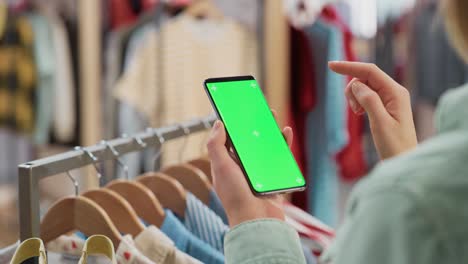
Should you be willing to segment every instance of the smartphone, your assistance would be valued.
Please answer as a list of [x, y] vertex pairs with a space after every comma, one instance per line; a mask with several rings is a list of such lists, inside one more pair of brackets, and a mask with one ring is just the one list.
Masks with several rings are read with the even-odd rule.
[[204, 81], [206, 91], [218, 117], [224, 124], [231, 145], [238, 159], [252, 191], [256, 195], [264, 195], [305, 190], [306, 182], [293, 155], [290, 150], [259, 86], [258, 82], [251, 76], [240, 76], [236, 77], [211, 78]]

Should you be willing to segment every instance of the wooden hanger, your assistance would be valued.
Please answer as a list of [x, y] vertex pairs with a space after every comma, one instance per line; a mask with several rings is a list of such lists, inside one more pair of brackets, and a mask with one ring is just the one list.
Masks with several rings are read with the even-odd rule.
[[199, 169], [189, 164], [182, 164], [168, 167], [162, 170], [163, 173], [168, 175], [180, 182], [185, 189], [189, 191], [205, 204], [208, 205], [210, 197], [210, 191], [213, 189], [206, 175]]
[[154, 194], [146, 187], [142, 184], [138, 182], [129, 181], [121, 180], [113, 180], [105, 187], [116, 192], [129, 202], [139, 217], [147, 223], [153, 225], [160, 228], [162, 224], [165, 217], [165, 213], [161, 204]]
[[76, 230], [80, 231], [87, 236], [91, 236], [97, 234], [101, 234], [110, 238], [116, 248], [118, 247], [122, 238], [118, 230], [105, 211], [95, 202], [85, 197], [78, 196], [76, 197], [70, 197], [62, 199], [57, 202], [48, 210], [43, 219], [40, 226], [41, 232], [41, 237], [45, 244], [61, 236]]
[[121, 196], [115, 192], [109, 189], [101, 189], [91, 190], [86, 192], [81, 195], [88, 198], [95, 202], [104, 209], [109, 216], [111, 220], [116, 226], [120, 233], [127, 234], [131, 234], [134, 238], [143, 231], [145, 227], [139, 219], [136, 213], [129, 203]]
[[219, 20], [223, 19], [224, 17], [223, 13], [219, 10], [211, 0], [195, 0], [185, 9], [184, 13], [196, 18], [209, 18]]
[[169, 209], [179, 216], [184, 218], [186, 207], [186, 200], [187, 192], [184, 188], [178, 181], [171, 177], [162, 173], [158, 172], [149, 172], [137, 178], [137, 181], [144, 185], [154, 193], [164, 207]]
[[213, 183], [213, 178], [211, 172], [211, 161], [206, 157], [201, 157], [196, 159], [195, 159], [188, 162], [189, 164], [194, 166], [201, 170], [207, 177], [211, 184]]

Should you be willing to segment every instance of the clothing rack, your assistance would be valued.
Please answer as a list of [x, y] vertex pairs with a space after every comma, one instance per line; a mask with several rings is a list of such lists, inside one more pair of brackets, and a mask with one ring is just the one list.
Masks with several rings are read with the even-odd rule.
[[[104, 144], [99, 144], [77, 149], [49, 157], [28, 162], [18, 166], [19, 202], [20, 238], [22, 241], [28, 238], [35, 237], [39, 237], [40, 233], [39, 187], [39, 180], [58, 174], [62, 174], [81, 167], [109, 160], [115, 159], [124, 154], [131, 152], [140, 151], [151, 147], [160, 148], [162, 144], [161, 137], [164, 142], [208, 129], [216, 121], [216, 116], [210, 115], [210, 116], [196, 119], [182, 123], [165, 127], [154, 129], [148, 129], [131, 137], [118, 138], [107, 141], [108, 145], [112, 146], [118, 153], [113, 153], [111, 149]], [[87, 155], [87, 150], [93, 155]]]

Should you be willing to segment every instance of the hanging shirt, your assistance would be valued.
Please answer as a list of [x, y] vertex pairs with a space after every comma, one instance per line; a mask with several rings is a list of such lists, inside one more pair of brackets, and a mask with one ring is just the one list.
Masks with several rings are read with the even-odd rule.
[[166, 210], [166, 216], [163, 223], [161, 227], [161, 231], [169, 237], [175, 244], [178, 249], [203, 262], [208, 264], [212, 263], [213, 264], [224, 263], [224, 257], [221, 253], [204, 242], [188, 231], [185, 227], [171, 211]]
[[26, 16], [32, 26], [35, 38], [34, 45], [34, 56], [37, 67], [38, 78], [37, 95], [36, 125], [34, 135], [34, 140], [36, 144], [43, 144], [47, 143], [49, 139], [49, 135], [52, 125], [53, 111], [54, 105], [52, 99], [55, 92], [55, 74], [57, 70], [55, 66], [55, 54], [51, 26], [45, 17], [38, 13], [31, 13]]
[[286, 216], [294, 220], [312, 230], [325, 235], [329, 237], [330, 239], [334, 237], [335, 233], [333, 229], [322, 222], [316, 218], [299, 208], [293, 205], [288, 203], [284, 203], [283, 208]]
[[415, 19], [414, 30], [414, 45], [415, 61], [414, 66], [416, 93], [418, 97], [435, 106], [439, 98], [444, 91], [456, 87], [465, 83], [468, 79], [468, 68], [465, 63], [458, 55], [449, 42], [445, 28], [442, 22], [437, 15], [439, 11], [437, 3], [432, 3], [421, 9]]
[[124, 236], [123, 236], [121, 241], [116, 251], [116, 259], [119, 264], [154, 264], [154, 262], [140, 252], [137, 248], [135, 244], [135, 243], [130, 235], [126, 235]]
[[[346, 101], [347, 130], [348, 130], [349, 139], [345, 147], [335, 156], [338, 163], [338, 171], [341, 178], [347, 181], [353, 181], [358, 179], [367, 173], [367, 166], [363, 148], [364, 125], [365, 123], [363, 115], [356, 115]], [[341, 30], [343, 34], [344, 55], [347, 61], [356, 61], [356, 56], [352, 47], [353, 41], [353, 36], [350, 30], [338, 13], [332, 6], [326, 6], [322, 12], [322, 17], [327, 21]], [[353, 79], [349, 76], [346, 80], [349, 82]]]
[[214, 190], [211, 190], [209, 194], [209, 202], [208, 207], [215, 213], [220, 217], [225, 225], [228, 225], [228, 219], [224, 208], [218, 196]]
[[[291, 44], [290, 48], [291, 72], [291, 93], [290, 114], [289, 123], [293, 130], [294, 136], [293, 144], [291, 148], [296, 160], [301, 168], [303, 175], [308, 175], [308, 171], [306, 153], [306, 120], [307, 116], [313, 109], [316, 103], [315, 84], [315, 76], [312, 53], [310, 49], [310, 43], [305, 33], [295, 28], [291, 27], [290, 34], [290, 38]], [[292, 201], [297, 205], [304, 209], [308, 209], [307, 198], [307, 192], [297, 192], [292, 194]]]
[[260, 5], [260, 1], [254, 0], [238, 0], [234, 1], [230, 0], [213, 0], [214, 4], [221, 10], [223, 14], [227, 16], [232, 18], [238, 22], [249, 27], [253, 31], [257, 29], [258, 23], [263, 17], [262, 3]]
[[83, 248], [85, 243], [85, 239], [75, 234], [71, 235], [63, 235], [57, 238], [50, 242], [46, 245], [48, 251], [59, 253], [61, 253], [65, 255], [74, 256], [78, 256], [77, 260], [78, 260]]
[[314, 256], [309, 248], [303, 244], [302, 243], [302, 247], [304, 254], [305, 259], [307, 264], [317, 264], [318, 262], [318, 260], [316, 256]]
[[313, 111], [308, 114], [306, 129], [307, 133], [308, 165], [310, 169], [308, 173], [308, 179], [310, 186], [308, 193], [309, 212], [330, 226], [335, 226], [338, 219], [338, 201], [339, 189], [336, 163], [334, 157], [346, 145], [348, 138], [346, 123], [346, 104], [344, 96], [344, 91], [346, 84], [345, 78], [328, 69], [328, 60], [344, 60], [343, 33], [338, 29], [322, 21], [318, 21], [312, 26], [305, 29], [313, 54], [313, 61], [316, 66], [316, 82], [317, 104]]
[[0, 38], [0, 126], [9, 128], [21, 133], [31, 134], [34, 130], [35, 126], [36, 92], [37, 80], [33, 46], [34, 40], [33, 32], [30, 22], [24, 17], [8, 17], [6, 27]]
[[139, 14], [144, 12], [145, 10], [149, 10], [155, 7], [159, 1], [155, 0], [141, 0], [137, 1], [133, 0], [132, 1], [124, 0], [111, 0], [107, 2], [107, 7], [109, 11], [110, 15], [110, 20], [111, 28], [115, 29], [129, 25], [137, 21]]
[[8, 184], [16, 186], [18, 179], [18, 165], [29, 161], [34, 159], [34, 148], [33, 143], [30, 137], [26, 135], [17, 133], [16, 132], [6, 128], [0, 128], [0, 146], [2, 146], [3, 151], [0, 152], [0, 184]]
[[71, 44], [68, 39], [67, 31], [65, 23], [56, 14], [48, 13], [47, 17], [52, 29], [52, 40], [54, 44], [55, 60], [55, 66], [58, 71], [55, 75], [54, 81], [56, 89], [52, 100], [54, 108], [53, 124], [54, 134], [58, 141], [63, 142], [69, 142], [73, 140], [75, 135], [76, 121], [76, 104], [74, 76], [71, 52], [70, 46]]
[[153, 226], [149, 226], [143, 231], [135, 237], [134, 243], [138, 250], [146, 256], [152, 261], [156, 264], [200, 264], [201, 262], [195, 259], [181, 251], [176, 248], [173, 241], [157, 228]]
[[[149, 125], [148, 117], [124, 101], [119, 101], [118, 106], [118, 135], [126, 134], [131, 135], [145, 130]], [[133, 178], [139, 175], [142, 171], [142, 167], [144, 167], [144, 171], [152, 171], [156, 169], [154, 167], [156, 150], [153, 147], [139, 152], [130, 153], [122, 157], [123, 163], [128, 166], [127, 172], [130, 178]], [[153, 34], [157, 34], [157, 26], [153, 24], [148, 24], [150, 25], [143, 26], [133, 32], [129, 39], [123, 64], [124, 70], [130, 65], [135, 56], [136, 51], [143, 45], [147, 37]], [[126, 172], [120, 167], [117, 170], [117, 178], [124, 178]], [[145, 164], [142, 166], [143, 160]]]
[[[114, 95], [120, 100], [125, 102], [147, 117], [151, 126], [158, 127], [170, 124], [208, 115], [212, 112], [212, 108], [202, 86], [205, 79], [214, 76], [230, 76], [250, 74], [255, 75], [258, 71], [257, 50], [257, 43], [255, 35], [230, 19], [216, 20], [207, 19], [201, 20], [182, 14], [162, 25], [158, 34], [151, 34], [140, 49], [135, 53], [135, 57], [116, 85]], [[163, 165], [178, 162], [180, 149], [186, 141], [182, 159], [194, 159], [200, 155], [200, 148], [206, 137], [206, 132], [188, 136], [188, 140], [181, 138], [164, 144], [162, 161]]]
[[187, 193], [187, 205], [185, 213], [185, 217], [183, 221], [186, 228], [193, 234], [220, 252], [224, 252], [223, 244], [225, 235], [229, 229], [229, 227], [225, 225], [221, 218], [217, 215], [197, 198], [191, 193]]

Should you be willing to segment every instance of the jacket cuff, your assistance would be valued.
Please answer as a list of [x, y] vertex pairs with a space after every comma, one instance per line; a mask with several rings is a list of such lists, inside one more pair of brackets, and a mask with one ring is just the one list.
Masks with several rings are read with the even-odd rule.
[[263, 219], [261, 220], [256, 220], [243, 223], [230, 230], [225, 237], [225, 253], [226, 263], [250, 264], [257, 263], [306, 263], [298, 234], [294, 229], [282, 221], [271, 219]]

